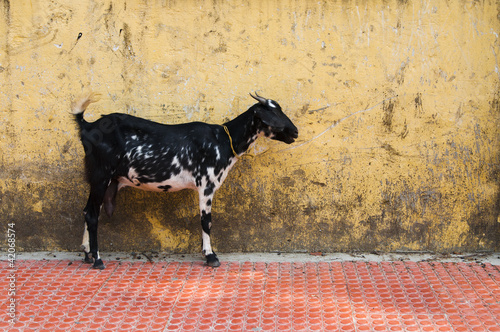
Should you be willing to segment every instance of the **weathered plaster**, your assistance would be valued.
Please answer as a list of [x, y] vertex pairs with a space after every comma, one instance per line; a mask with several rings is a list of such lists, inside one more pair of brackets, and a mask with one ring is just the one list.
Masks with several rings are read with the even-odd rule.
[[[500, 123], [499, 6], [496, 1], [229, 1], [57, 1], [0, 1], [0, 191], [2, 220], [16, 223], [18, 250], [78, 250], [83, 228], [82, 211], [88, 190], [83, 177], [83, 151], [69, 109], [70, 100], [87, 88], [103, 94], [101, 101], [91, 106], [85, 116], [89, 121], [109, 112], [123, 112], [166, 123], [197, 121], [220, 123], [245, 111], [253, 102], [247, 94], [253, 90], [278, 101], [300, 130], [299, 140], [291, 147], [261, 138], [251, 150], [257, 156], [241, 160], [215, 196], [213, 242], [216, 251], [290, 251], [403, 250], [500, 250], [499, 127]], [[200, 228], [196, 194], [188, 191], [164, 195], [127, 189], [120, 193], [115, 217], [100, 219], [101, 250], [153, 250], [182, 253], [200, 251]]]

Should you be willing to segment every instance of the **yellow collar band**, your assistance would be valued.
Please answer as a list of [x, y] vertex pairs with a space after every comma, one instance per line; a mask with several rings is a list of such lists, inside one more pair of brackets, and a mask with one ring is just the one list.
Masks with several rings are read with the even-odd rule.
[[233, 153], [233, 155], [237, 158], [239, 157], [237, 153], [235, 152], [232, 141], [232, 138], [227, 127], [224, 125], [221, 126], [224, 128], [224, 129], [229, 138], [231, 149]]

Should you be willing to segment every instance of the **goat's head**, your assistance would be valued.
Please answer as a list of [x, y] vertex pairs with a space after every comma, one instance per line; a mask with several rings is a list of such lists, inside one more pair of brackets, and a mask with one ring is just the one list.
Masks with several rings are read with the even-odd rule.
[[249, 94], [260, 103], [253, 105], [256, 119], [257, 117], [262, 123], [262, 130], [266, 137], [284, 142], [288, 144], [293, 143], [298, 136], [298, 129], [292, 122], [283, 112], [279, 104], [275, 101], [264, 98], [255, 93], [255, 95]]

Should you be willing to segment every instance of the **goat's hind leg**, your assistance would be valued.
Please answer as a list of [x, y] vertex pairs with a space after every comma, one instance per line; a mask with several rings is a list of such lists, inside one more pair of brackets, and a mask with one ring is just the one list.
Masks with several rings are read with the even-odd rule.
[[[104, 209], [109, 218], [111, 217], [114, 211], [116, 203], [115, 204], [116, 199], [116, 195], [119, 188], [117, 180], [112, 179], [108, 186], [103, 199], [103, 203]], [[91, 264], [94, 262], [91, 253], [90, 255], [89, 234], [87, 226], [87, 223], [85, 222], [84, 232], [82, 242], [81, 248], [85, 255], [84, 260], [85, 263]], [[90, 203], [90, 196], [87, 205], [84, 210], [84, 215], [86, 214]]]
[[[84, 253], [84, 263], [91, 264], [93, 263], [93, 260], [91, 255], [90, 255], [89, 234], [86, 221], [84, 219], [84, 230], [82, 242], [81, 247], [81, 249]], [[87, 213], [88, 208], [90, 203], [90, 197], [83, 211], [84, 215], [84, 217]]]
[[104, 269], [105, 267], [99, 255], [97, 237], [98, 221], [101, 207], [108, 184], [110, 180], [95, 182], [91, 183], [91, 188], [88, 202], [86, 208], [85, 220], [86, 222], [86, 230], [88, 233], [88, 245], [89, 251], [85, 253], [85, 262], [93, 262], [93, 268], [98, 269]]
[[87, 224], [85, 220], [84, 232], [82, 241], [81, 248], [84, 253], [84, 263], [91, 264], [93, 263], [93, 260], [91, 255], [90, 254], [89, 235], [88, 229], [87, 228]]
[[98, 209], [97, 212], [92, 213], [88, 212], [85, 217], [87, 232], [88, 230], [89, 249], [89, 253], [85, 252], [85, 262], [93, 263], [93, 268], [98, 269], [104, 269], [105, 267], [102, 260], [99, 255], [97, 240], [97, 230], [99, 214]]

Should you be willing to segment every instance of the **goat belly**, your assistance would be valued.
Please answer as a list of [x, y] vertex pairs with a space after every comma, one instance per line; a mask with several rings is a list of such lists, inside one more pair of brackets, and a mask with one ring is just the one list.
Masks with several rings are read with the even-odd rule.
[[166, 192], [171, 192], [178, 191], [184, 189], [196, 189], [195, 180], [191, 173], [187, 171], [183, 170], [179, 174], [172, 176], [167, 179], [150, 179], [147, 181], [142, 181], [135, 177], [130, 178], [124, 177], [120, 177], [117, 179], [122, 186], [130, 186], [139, 189], [147, 191]]

